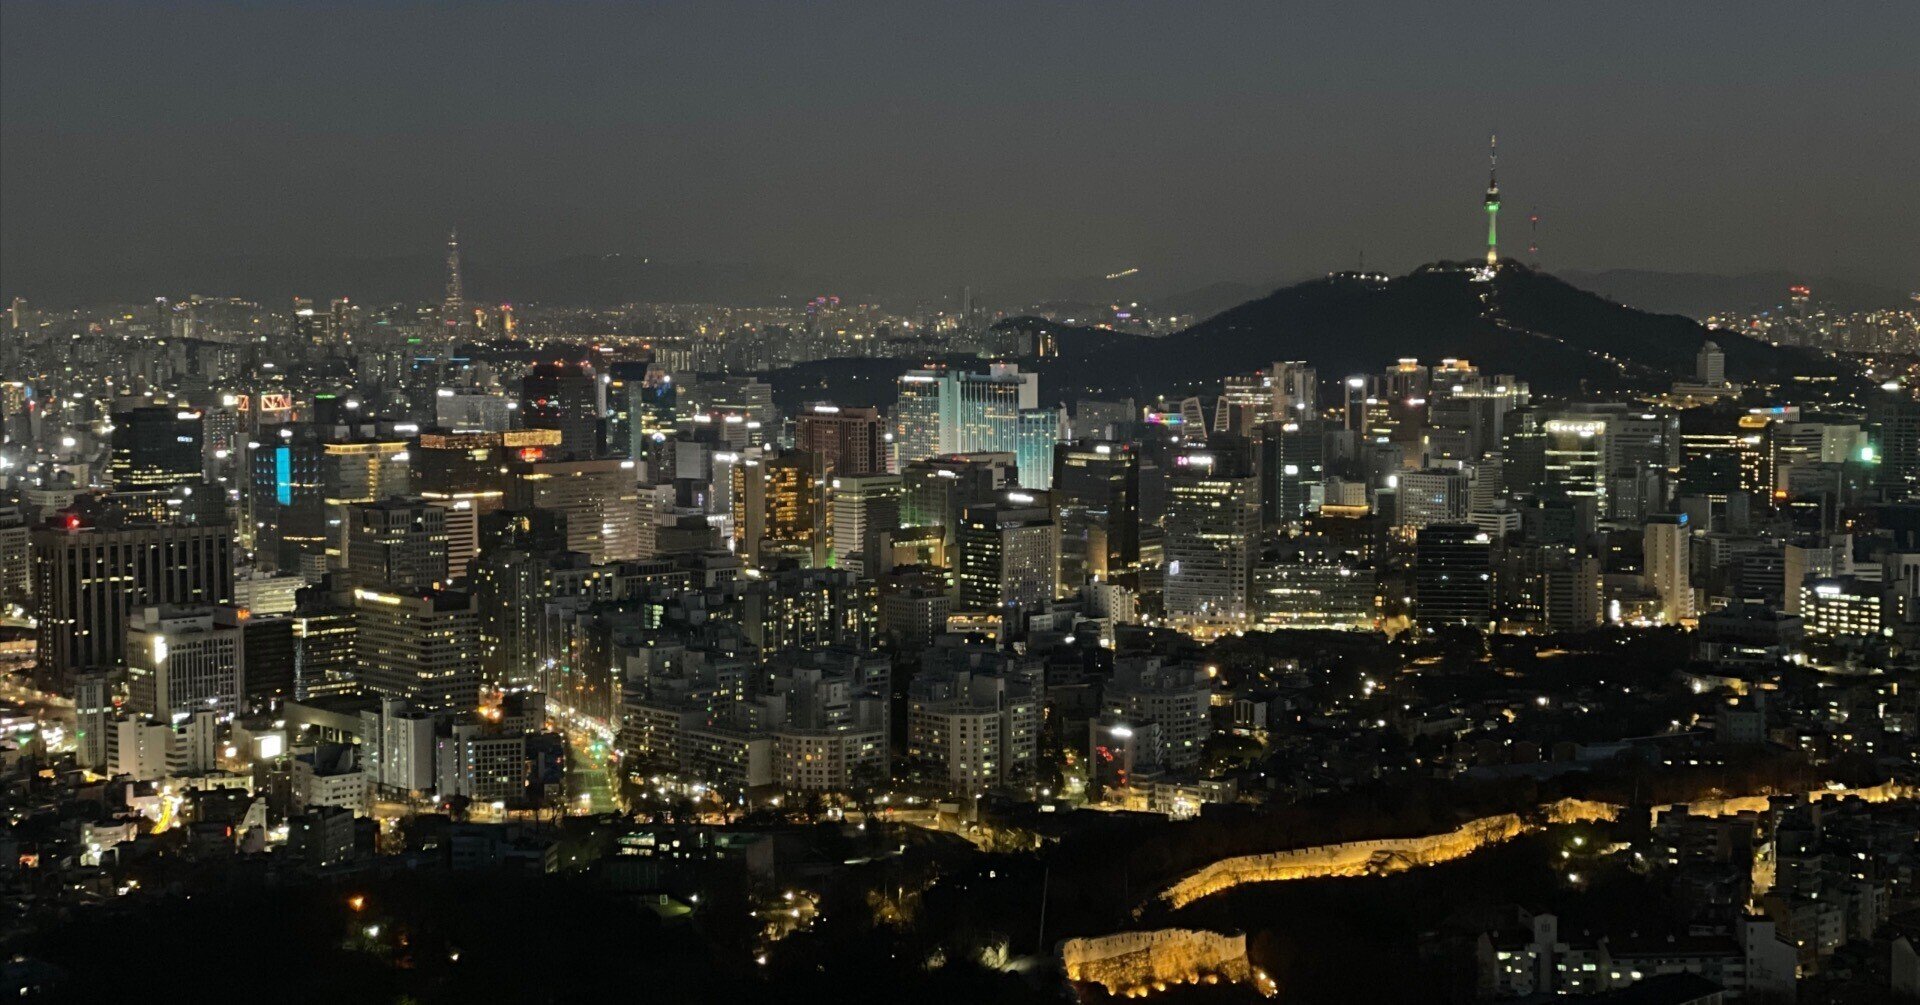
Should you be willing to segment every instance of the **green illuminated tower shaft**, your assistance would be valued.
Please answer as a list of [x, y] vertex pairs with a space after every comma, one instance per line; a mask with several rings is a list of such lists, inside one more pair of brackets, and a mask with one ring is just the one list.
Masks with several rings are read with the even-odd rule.
[[1489, 267], [1496, 266], [1498, 261], [1497, 242], [1497, 218], [1500, 207], [1500, 201], [1496, 175], [1497, 163], [1497, 134], [1490, 139], [1490, 162], [1489, 183], [1485, 198], [1485, 206], [1488, 222], [1486, 263]]

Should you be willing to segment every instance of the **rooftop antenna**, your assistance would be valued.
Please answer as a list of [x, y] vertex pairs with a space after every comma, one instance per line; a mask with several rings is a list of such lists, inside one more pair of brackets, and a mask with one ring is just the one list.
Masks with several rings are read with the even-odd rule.
[[1530, 232], [1529, 255], [1533, 257], [1537, 265], [1539, 251], [1537, 235], [1540, 217], [1536, 208], [1529, 213]]

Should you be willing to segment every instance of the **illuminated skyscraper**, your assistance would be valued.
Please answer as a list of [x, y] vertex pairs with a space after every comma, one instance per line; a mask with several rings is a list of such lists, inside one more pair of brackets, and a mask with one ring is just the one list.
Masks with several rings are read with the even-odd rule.
[[937, 370], [914, 370], [900, 376], [897, 397], [889, 418], [894, 439], [891, 444], [891, 471], [903, 474], [908, 464], [941, 453], [941, 397], [944, 373]]
[[1716, 342], [1710, 340], [1703, 343], [1695, 358], [1695, 378], [1702, 384], [1716, 387], [1726, 383], [1726, 358], [1724, 352]]
[[1168, 619], [1178, 625], [1228, 627], [1243, 625], [1248, 621], [1252, 572], [1258, 550], [1261, 526], [1259, 480], [1244, 474], [1227, 451], [1196, 451], [1177, 456], [1174, 472], [1168, 480], [1164, 548], [1164, 601]]
[[1605, 417], [1552, 419], [1544, 424], [1544, 463], [1545, 483], [1570, 497], [1592, 499], [1596, 514], [1606, 512], [1609, 424]]
[[1039, 408], [1039, 379], [1036, 373], [1023, 373], [1013, 364], [993, 364], [987, 373], [950, 372], [942, 376], [939, 391], [939, 453], [1008, 452], [1016, 455], [1021, 486], [1045, 491], [1051, 484], [1053, 447], [1058, 439], [1058, 416], [1054, 411]]
[[557, 359], [534, 364], [523, 380], [520, 407], [521, 422], [525, 427], [558, 430], [561, 434], [560, 451], [581, 460], [598, 456], [602, 449], [604, 408], [601, 384], [592, 366], [583, 360]]
[[985, 612], [1003, 612], [1008, 608], [1036, 608], [1057, 598], [1058, 589], [1059, 537], [1046, 496], [1016, 489], [1003, 492], [997, 501], [967, 505], [961, 516], [955, 544], [956, 609]]
[[1686, 514], [1653, 516], [1646, 522], [1643, 532], [1643, 567], [1647, 585], [1659, 595], [1662, 620], [1668, 624], [1678, 624], [1695, 616], [1693, 589], [1691, 583], [1691, 528]]
[[163, 721], [209, 708], [223, 715], [242, 713], [244, 635], [236, 624], [216, 624], [216, 607], [142, 607], [127, 619], [126, 644], [130, 709], [136, 714], [153, 716]]
[[880, 559], [880, 535], [898, 529], [901, 481], [898, 475], [872, 474], [863, 476], [844, 476], [831, 478], [831, 511], [832, 547], [835, 566], [871, 577], [888, 570]]
[[792, 452], [777, 456], [758, 456], [752, 451], [731, 469], [735, 548], [743, 561], [753, 566], [772, 567], [781, 559], [793, 559], [809, 567], [825, 567], [831, 530], [825, 499], [825, 487], [817, 473], [817, 458], [806, 452]]
[[1012, 457], [1008, 454], [978, 454], [965, 456], [932, 457], [908, 463], [901, 475], [900, 522], [903, 527], [937, 527], [943, 530], [942, 538], [948, 545], [953, 542], [960, 514], [967, 505], [989, 500], [996, 491], [1007, 486], [1012, 469]]
[[588, 554], [594, 562], [603, 564], [637, 559], [641, 556], [639, 491], [630, 461], [605, 459], [574, 461], [518, 461], [509, 465], [514, 477], [507, 491], [508, 508], [515, 510], [542, 509], [565, 514], [567, 549]]
[[1282, 421], [1303, 421], [1318, 418], [1318, 382], [1316, 369], [1302, 361], [1274, 362], [1271, 373], [1272, 418]]
[[112, 447], [110, 466], [114, 488], [121, 492], [163, 489], [198, 483], [203, 480], [202, 412], [150, 405], [113, 414]]
[[32, 534], [35, 614], [39, 629], [38, 652], [42, 680], [65, 682], [73, 670], [118, 668], [124, 661], [126, 621], [138, 609], [148, 605], [230, 603], [232, 598], [232, 534], [230, 526], [215, 524], [183, 526], [130, 525], [119, 527], [94, 527], [72, 513], [59, 514]]
[[808, 406], [795, 420], [795, 447], [816, 455], [825, 476], [867, 476], [886, 472], [888, 460], [885, 437], [886, 427], [877, 409], [839, 406], [826, 403], [816, 403]]
[[472, 317], [467, 308], [461, 271], [461, 260], [457, 230], [450, 232], [448, 243], [446, 287], [442, 311], [442, 322], [455, 336], [466, 337], [471, 333]]
[[347, 506], [344, 538], [345, 568], [355, 584], [377, 588], [400, 587], [425, 588], [443, 586], [449, 581], [449, 540], [446, 509], [424, 501], [393, 498]]
[[1464, 470], [1453, 469], [1426, 469], [1399, 474], [1397, 525], [1415, 530], [1433, 524], [1466, 522], [1470, 509], [1470, 478]]
[[1322, 420], [1308, 419], [1271, 423], [1262, 428], [1259, 444], [1261, 455], [1260, 475], [1263, 483], [1263, 520], [1270, 525], [1279, 526], [1299, 521], [1310, 515], [1315, 507], [1315, 495], [1324, 480], [1326, 432]]
[[1074, 590], [1090, 581], [1111, 582], [1117, 577], [1131, 578], [1139, 563], [1139, 456], [1130, 443], [1083, 441], [1056, 446], [1052, 494], [1061, 537], [1061, 582], [1064, 589]]
[[423, 710], [466, 711], [477, 705], [481, 671], [478, 618], [469, 594], [457, 591], [421, 590], [401, 592], [360, 589], [354, 590], [355, 662], [359, 683], [369, 693], [403, 699]]
[[1418, 531], [1415, 552], [1414, 589], [1415, 618], [1423, 628], [1456, 625], [1485, 629], [1492, 622], [1495, 591], [1493, 549], [1490, 535], [1472, 524], [1433, 524]]

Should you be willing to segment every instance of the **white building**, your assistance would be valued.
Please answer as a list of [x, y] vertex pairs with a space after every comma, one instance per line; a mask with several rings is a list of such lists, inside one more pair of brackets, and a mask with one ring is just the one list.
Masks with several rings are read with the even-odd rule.
[[1467, 522], [1471, 510], [1472, 482], [1468, 473], [1459, 469], [1434, 468], [1407, 472], [1400, 475], [1396, 497], [1398, 505], [1396, 525], [1417, 530], [1431, 524], [1449, 524]]
[[320, 744], [309, 752], [296, 755], [292, 762], [291, 808], [294, 813], [302, 813], [315, 806], [336, 806], [349, 810], [356, 816], [367, 816], [371, 811], [374, 778], [362, 767], [358, 747], [346, 744]]
[[1189, 665], [1165, 666], [1158, 657], [1127, 657], [1116, 661], [1114, 672], [1104, 691], [1102, 707], [1129, 725], [1158, 724], [1162, 743], [1161, 766], [1180, 772], [1199, 766], [1211, 727], [1212, 683], [1204, 668]]
[[136, 715], [150, 715], [166, 721], [205, 709], [231, 716], [240, 710], [243, 690], [244, 633], [235, 627], [217, 624], [214, 607], [147, 607], [136, 610], [128, 619], [126, 652], [130, 708]]
[[1650, 517], [1643, 529], [1643, 561], [1647, 586], [1659, 595], [1662, 620], [1668, 624], [1679, 624], [1695, 617], [1694, 595], [1691, 583], [1691, 528], [1686, 514]]
[[1041, 721], [1042, 694], [1035, 682], [999, 673], [921, 671], [909, 688], [908, 756], [929, 776], [943, 781], [956, 792], [973, 793], [1012, 784], [1031, 776], [1035, 766]]

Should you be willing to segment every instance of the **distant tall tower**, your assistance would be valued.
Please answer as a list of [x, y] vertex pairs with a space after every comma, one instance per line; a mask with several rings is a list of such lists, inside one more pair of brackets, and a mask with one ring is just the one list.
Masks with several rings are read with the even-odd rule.
[[1497, 220], [1500, 204], [1496, 173], [1497, 169], [1497, 134], [1490, 136], [1490, 163], [1489, 182], [1485, 198], [1485, 208], [1488, 220], [1487, 249], [1486, 261], [1489, 267], [1496, 266], [1498, 261], [1497, 240]]
[[446, 288], [443, 306], [443, 323], [457, 334], [464, 334], [471, 326], [471, 318], [467, 313], [461, 271], [461, 263], [457, 230], [451, 231], [448, 243]]

